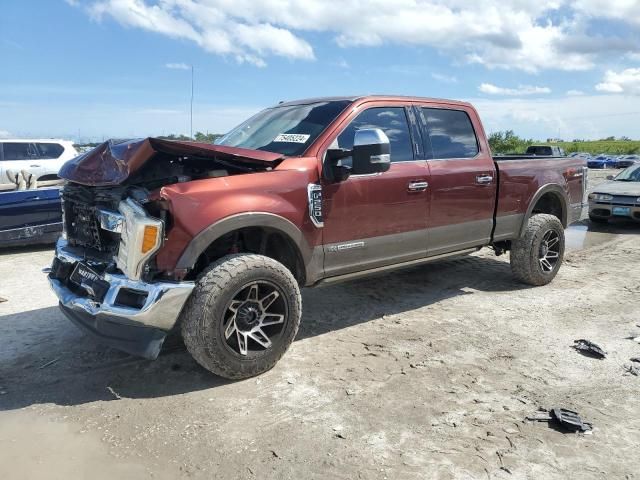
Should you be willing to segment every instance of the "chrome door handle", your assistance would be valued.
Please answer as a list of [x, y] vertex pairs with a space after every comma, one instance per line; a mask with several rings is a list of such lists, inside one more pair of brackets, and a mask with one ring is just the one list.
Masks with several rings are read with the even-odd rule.
[[491, 175], [478, 175], [476, 178], [476, 183], [481, 184], [488, 184], [492, 182], [493, 180], [493, 176]]
[[424, 181], [418, 181], [414, 182], [410, 182], [408, 185], [408, 191], [411, 192], [417, 192], [426, 190], [428, 187], [428, 182]]

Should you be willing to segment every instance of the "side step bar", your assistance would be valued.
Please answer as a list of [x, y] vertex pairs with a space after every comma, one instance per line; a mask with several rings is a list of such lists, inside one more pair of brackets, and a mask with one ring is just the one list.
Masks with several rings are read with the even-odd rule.
[[357, 279], [381, 273], [386, 273], [392, 271], [420, 265], [440, 260], [463, 256], [478, 251], [480, 247], [475, 247], [459, 251], [441, 254], [400, 263], [378, 267], [371, 269], [325, 278], [316, 283], [314, 286], [326, 286]]

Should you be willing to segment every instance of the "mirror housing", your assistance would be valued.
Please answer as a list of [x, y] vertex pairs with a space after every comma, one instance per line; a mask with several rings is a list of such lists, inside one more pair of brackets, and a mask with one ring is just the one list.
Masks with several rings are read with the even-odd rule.
[[351, 168], [347, 166], [337, 165], [340, 160], [351, 156], [351, 150], [341, 149], [329, 149], [326, 153], [323, 170], [323, 175], [326, 180], [331, 183], [336, 183], [346, 181], [351, 173]]
[[614, 176], [613, 175], [609, 175], [605, 178], [608, 180], [613, 180], [614, 178]]
[[376, 128], [370, 129], [360, 129], [355, 132], [353, 149], [352, 154], [353, 161], [351, 174], [366, 174], [381, 173], [390, 169], [390, 142], [383, 130]]

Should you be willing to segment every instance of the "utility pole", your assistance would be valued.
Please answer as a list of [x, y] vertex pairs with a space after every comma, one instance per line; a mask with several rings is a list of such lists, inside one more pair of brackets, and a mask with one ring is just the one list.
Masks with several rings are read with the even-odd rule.
[[193, 141], [193, 111], [194, 89], [194, 67], [192, 63], [191, 68], [191, 88], [190, 109], [190, 137]]

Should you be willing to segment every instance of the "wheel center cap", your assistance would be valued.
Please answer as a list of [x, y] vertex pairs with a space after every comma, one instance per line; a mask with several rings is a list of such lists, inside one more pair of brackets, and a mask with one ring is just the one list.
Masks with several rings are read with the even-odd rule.
[[241, 305], [236, 314], [236, 328], [241, 331], [248, 331], [257, 325], [261, 315], [261, 310], [258, 304], [251, 302], [247, 302]]

